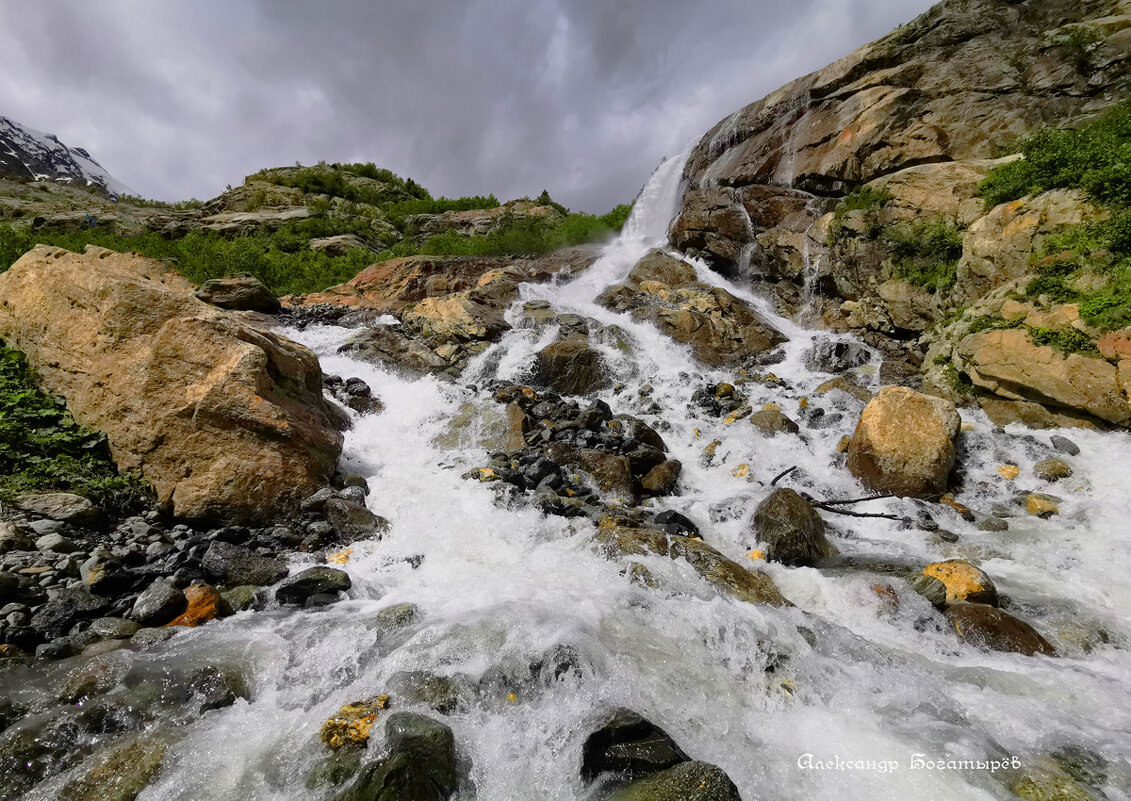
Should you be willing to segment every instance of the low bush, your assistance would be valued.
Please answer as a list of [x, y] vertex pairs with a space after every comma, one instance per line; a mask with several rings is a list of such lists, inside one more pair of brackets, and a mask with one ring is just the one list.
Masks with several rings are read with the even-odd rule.
[[104, 436], [90, 431], [77, 424], [61, 401], [37, 389], [35, 378], [22, 353], [6, 348], [0, 342], [0, 499], [9, 500], [24, 491], [67, 491], [82, 495], [103, 508], [121, 513], [129, 511], [151, 495], [149, 489], [136, 477], [119, 474]]
[[895, 275], [931, 292], [944, 291], [953, 287], [957, 279], [957, 268], [962, 252], [962, 235], [955, 225], [943, 220], [932, 220], [920, 222], [906, 222], [885, 227], [880, 239], [891, 254]]
[[1131, 205], [1131, 100], [1126, 100], [1111, 108], [1101, 116], [1077, 129], [1042, 129], [1018, 141], [1016, 148], [1024, 157], [1000, 166], [991, 171], [980, 185], [979, 192], [991, 206], [1057, 188], [1082, 189], [1101, 202], [1122, 206]]

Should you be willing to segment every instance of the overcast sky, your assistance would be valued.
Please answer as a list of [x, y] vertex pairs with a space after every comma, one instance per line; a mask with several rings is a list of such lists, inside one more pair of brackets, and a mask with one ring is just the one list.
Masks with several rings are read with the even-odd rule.
[[262, 167], [326, 161], [373, 161], [446, 196], [493, 193], [503, 200], [549, 189], [554, 198], [575, 209], [598, 212], [632, 199], [658, 161], [736, 109], [908, 21], [931, 5], [927, 0], [315, 0], [194, 0], [179, 3], [148, 0], [31, 0], [0, 5], [0, 114], [56, 135], [67, 145], [85, 147], [111, 174], [143, 195], [168, 200], [211, 197]]

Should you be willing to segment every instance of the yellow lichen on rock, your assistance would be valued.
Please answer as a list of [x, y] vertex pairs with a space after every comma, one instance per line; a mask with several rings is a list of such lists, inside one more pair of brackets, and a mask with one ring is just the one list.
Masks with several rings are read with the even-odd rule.
[[1051, 496], [1040, 493], [1030, 493], [1026, 499], [1026, 509], [1029, 515], [1043, 517], [1047, 517], [1059, 513], [1059, 504], [1057, 500]]
[[933, 563], [924, 568], [923, 574], [937, 579], [943, 583], [946, 588], [946, 601], [950, 603], [965, 601], [997, 605], [997, 596], [996, 589], [987, 574], [970, 563], [959, 560], [948, 560], [948, 561]]
[[320, 732], [320, 740], [328, 747], [335, 750], [347, 744], [364, 745], [368, 740], [372, 726], [377, 720], [379, 711], [387, 709], [389, 705], [389, 696], [381, 695], [344, 705], [334, 716], [323, 723]]

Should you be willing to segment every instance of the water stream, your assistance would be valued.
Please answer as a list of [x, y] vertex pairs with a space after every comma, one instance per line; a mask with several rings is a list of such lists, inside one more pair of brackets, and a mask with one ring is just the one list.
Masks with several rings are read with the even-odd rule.
[[[984, 532], [955, 516], [937, 513], [940, 523], [960, 536], [953, 544], [887, 520], [827, 517], [839, 551], [877, 569], [825, 570], [764, 565], [796, 609], [765, 608], [721, 596], [683, 562], [643, 557], [663, 589], [642, 588], [591, 548], [592, 523], [496, 505], [493, 487], [460, 478], [488, 457], [477, 445], [437, 445], [467, 402], [493, 407], [482, 383], [492, 378], [521, 379], [536, 353], [556, 332], [516, 329], [473, 362], [458, 385], [427, 378], [413, 380], [337, 353], [349, 329], [314, 327], [287, 333], [317, 351], [326, 372], [364, 378], [386, 404], [383, 413], [357, 419], [345, 438], [346, 467], [370, 481], [369, 506], [393, 523], [383, 540], [356, 545], [345, 568], [355, 582], [350, 599], [316, 611], [243, 613], [175, 637], [164, 650], [139, 658], [166, 661], [225, 658], [247, 665], [252, 700], [210, 713], [185, 728], [143, 801], [311, 799], [304, 776], [326, 752], [317, 737], [320, 723], [346, 702], [383, 692], [399, 671], [427, 671], [478, 687], [494, 676], [500, 688], [446, 715], [481, 800], [566, 801], [587, 798], [578, 774], [582, 742], [604, 709], [629, 706], [668, 731], [692, 757], [721, 765], [748, 799], [990, 799], [1011, 797], [1001, 778], [986, 771], [911, 769], [913, 753], [932, 759], [1037, 759], [1070, 744], [1095, 753], [1107, 763], [1104, 791], [1110, 799], [1127, 799], [1131, 727], [1127, 609], [1131, 608], [1131, 495], [1120, 465], [1131, 464], [1131, 437], [1071, 431], [1080, 448], [1074, 476], [1052, 487], [1030, 478], [1027, 485], [1065, 498], [1058, 518], [1013, 517], [1008, 532]], [[776, 317], [770, 304], [697, 263], [700, 279], [748, 299], [790, 337], [783, 362], [766, 368], [783, 381], [743, 386], [755, 409], [772, 400], [801, 422], [800, 400], [825, 411], [821, 427], [802, 424], [802, 435], [763, 439], [747, 420], [727, 424], [688, 405], [697, 386], [735, 378], [733, 372], [706, 369], [655, 329], [595, 305], [594, 296], [624, 276], [649, 247], [662, 246], [677, 202], [684, 155], [662, 163], [639, 198], [623, 233], [589, 270], [570, 283], [523, 286], [523, 297], [624, 329], [632, 348], [601, 347], [626, 390], [602, 394], [616, 412], [636, 413], [656, 426], [683, 467], [681, 494], [652, 503], [684, 512], [699, 524], [708, 543], [747, 565], [749, 518], [776, 473], [798, 466], [783, 483], [824, 498], [858, 497], [862, 488], [837, 461], [837, 442], [855, 426], [860, 404], [841, 393], [813, 394], [831, 375], [806, 369], [804, 356], [816, 340], [831, 337]], [[1057, 644], [1063, 655], [1056, 659], [981, 652], [958, 642], [924, 600], [880, 571], [885, 563], [918, 566], [945, 558], [978, 558], [1016, 611]], [[981, 414], [963, 410], [966, 489], [959, 499], [979, 512], [1008, 501], [1018, 489], [993, 471], [1006, 460], [1027, 471], [1049, 452], [1046, 432], [996, 431]], [[804, 753], [816, 759], [897, 760], [899, 769], [838, 771], [799, 768]], [[389, 634], [376, 621], [380, 610], [407, 601], [422, 612], [408, 627]], [[884, 500], [856, 508], [914, 515], [913, 502]], [[898, 590], [900, 609], [891, 612], [872, 586], [886, 580]], [[537, 666], [564, 647], [574, 668], [561, 673]], [[865, 366], [855, 377], [874, 382], [875, 369]], [[721, 441], [711, 462], [702, 455], [712, 441]]]

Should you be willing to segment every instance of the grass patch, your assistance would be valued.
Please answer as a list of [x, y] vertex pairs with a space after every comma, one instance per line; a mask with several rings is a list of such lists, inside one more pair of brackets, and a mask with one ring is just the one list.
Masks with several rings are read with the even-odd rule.
[[891, 195], [883, 190], [878, 190], [866, 185], [858, 188], [846, 195], [837, 206], [829, 229], [828, 242], [830, 246], [835, 245], [844, 235], [845, 229], [844, 218], [850, 211], [865, 211], [866, 232], [868, 236], [873, 237], [879, 232], [880, 228], [874, 217], [874, 212], [881, 207], [891, 199]]
[[209, 279], [244, 273], [253, 274], [278, 294], [315, 292], [348, 280], [375, 260], [369, 248], [355, 248], [344, 256], [332, 256], [308, 250], [305, 239], [290, 229], [283, 229], [270, 236], [255, 236], [227, 239], [215, 233], [195, 231], [180, 239], [167, 239], [152, 231], [127, 238], [98, 229], [84, 229], [72, 232], [45, 232], [0, 225], [0, 273], [36, 244], [54, 245], [80, 253], [88, 243], [118, 251], [135, 251], [145, 256], [166, 261], [192, 281], [199, 283]]
[[1024, 158], [1000, 166], [991, 171], [979, 186], [979, 194], [992, 206], [1053, 189], [1081, 189], [1100, 202], [1122, 206], [1131, 205], [1131, 100], [1125, 100], [1092, 121], [1077, 129], [1042, 129], [1020, 140], [1015, 151], [1023, 154]]
[[22, 353], [6, 348], [0, 342], [0, 499], [9, 500], [20, 493], [32, 491], [67, 491], [85, 496], [104, 509], [123, 513], [135, 508], [151, 495], [149, 489], [136, 477], [119, 474], [113, 462], [105, 437], [80, 426], [74, 421], [62, 401], [37, 389], [37, 382]]
[[880, 238], [891, 253], [895, 275], [932, 292], [945, 291], [953, 287], [957, 279], [957, 268], [962, 252], [962, 234], [954, 224], [941, 220], [901, 223], [887, 227]]
[[966, 334], [977, 334], [985, 331], [1000, 330], [1019, 328], [1023, 326], [1023, 320], [1020, 319], [1012, 321], [1006, 320], [1003, 318], [991, 315], [984, 315], [973, 319], [966, 329]]

